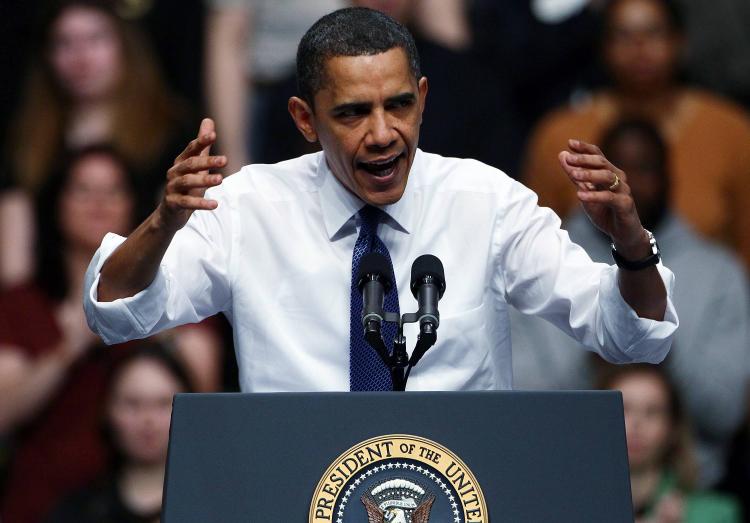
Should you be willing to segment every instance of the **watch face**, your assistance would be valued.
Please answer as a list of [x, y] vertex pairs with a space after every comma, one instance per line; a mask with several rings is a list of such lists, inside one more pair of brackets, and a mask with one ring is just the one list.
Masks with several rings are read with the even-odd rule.
[[659, 253], [659, 249], [658, 244], [654, 236], [650, 231], [646, 230], [651, 248], [651, 251], [652, 255], [658, 255]]

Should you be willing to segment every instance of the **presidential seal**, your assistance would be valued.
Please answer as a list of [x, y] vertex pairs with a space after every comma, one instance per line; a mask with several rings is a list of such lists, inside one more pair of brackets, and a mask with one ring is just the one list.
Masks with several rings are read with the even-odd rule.
[[488, 521], [487, 507], [480, 487], [471, 471], [453, 452], [435, 442], [421, 437], [408, 435], [388, 435], [370, 439], [354, 446], [339, 456], [326, 471], [317, 486], [310, 506], [309, 523], [483, 523]]

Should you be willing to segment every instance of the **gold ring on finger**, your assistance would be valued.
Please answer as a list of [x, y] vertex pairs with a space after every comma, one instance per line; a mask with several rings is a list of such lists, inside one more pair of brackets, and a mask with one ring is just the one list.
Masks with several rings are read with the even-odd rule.
[[620, 179], [617, 173], [614, 173], [615, 178], [613, 183], [609, 186], [609, 189], [610, 191], [614, 191], [620, 184]]

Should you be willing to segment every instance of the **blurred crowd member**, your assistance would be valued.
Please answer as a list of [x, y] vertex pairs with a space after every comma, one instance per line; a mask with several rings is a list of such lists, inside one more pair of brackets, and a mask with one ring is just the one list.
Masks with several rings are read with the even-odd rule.
[[[746, 412], [743, 425], [734, 438], [727, 461], [727, 470], [724, 478], [718, 486], [720, 490], [736, 497], [742, 504], [744, 519], [745, 523], [750, 523], [750, 407]], [[750, 406], [750, 401], [746, 401], [746, 405]]]
[[[682, 284], [675, 287], [673, 299], [680, 316], [680, 326], [665, 365], [694, 423], [702, 485], [713, 485], [721, 478], [729, 444], [746, 411], [745, 394], [750, 370], [750, 288], [741, 262], [727, 249], [699, 237], [669, 206], [671, 168], [667, 148], [657, 129], [645, 121], [631, 120], [618, 123], [601, 138], [602, 148], [607, 158], [626, 172], [641, 222], [658, 238], [665, 261]], [[523, 332], [514, 338], [514, 373], [518, 384], [535, 386], [548, 375], [552, 383], [581, 383], [589, 369], [567, 337], [534, 319], [515, 315], [515, 328]], [[610, 245], [606, 237], [590, 224], [581, 210], [563, 224], [573, 241], [582, 246], [595, 262], [612, 263]]]
[[306, 30], [321, 16], [345, 5], [343, 0], [210, 0], [206, 28], [206, 56], [205, 73], [206, 91], [209, 111], [217, 123], [217, 135], [222, 137], [219, 146], [229, 160], [224, 172], [232, 174], [248, 163], [271, 163], [294, 157], [305, 151], [307, 144], [300, 136], [287, 112], [287, 99], [296, 94], [295, 67], [297, 44]]
[[708, 2], [697, 0], [675, 0], [684, 12], [686, 31], [686, 72], [689, 78], [702, 85], [734, 98], [750, 109], [750, 30], [750, 3], [746, 0], [715, 0]]
[[18, 189], [13, 195], [0, 200], [0, 206], [9, 201], [13, 207], [0, 211], [4, 218], [0, 225], [0, 276], [5, 287], [23, 280], [17, 269], [33, 267], [29, 247], [34, 241], [24, 240], [6, 249], [10, 242], [30, 234], [34, 227], [28, 220], [31, 215], [29, 194], [39, 188], [64, 150], [102, 142], [113, 143], [134, 167], [147, 200], [143, 202], [143, 209], [151, 209], [157, 192], [163, 182], [163, 171], [172, 161], [186, 137], [186, 125], [177, 105], [169, 95], [151, 54], [136, 29], [126, 24], [115, 14], [111, 2], [104, 0], [65, 0], [56, 3], [46, 18], [19, 111], [9, 133], [9, 167]]
[[[467, 14], [467, 0], [417, 0], [415, 8], [414, 24], [420, 34], [426, 39], [452, 49], [467, 49], [472, 42], [472, 38], [469, 20]], [[381, 0], [380, 3], [387, 4], [390, 0]]]
[[709, 492], [700, 492], [695, 489], [695, 470], [687, 419], [681, 409], [677, 394], [660, 367], [643, 364], [610, 367], [608, 373], [601, 379], [600, 388], [621, 390], [623, 399], [628, 458], [630, 469], [631, 489], [636, 523], [729, 523], [741, 521], [739, 506], [734, 499]]
[[[106, 366], [126, 352], [126, 348], [105, 349], [87, 326], [81, 304], [84, 274], [89, 260], [106, 232], [128, 234], [134, 223], [134, 179], [114, 150], [103, 146], [91, 146], [73, 155], [57, 174], [50, 177], [40, 193], [37, 209], [38, 239], [37, 270], [33, 283], [8, 289], [0, 297], [0, 434], [13, 434], [16, 443], [0, 510], [3, 522], [35, 522], [55, 504], [62, 495], [89, 482], [101, 472], [105, 464], [105, 453], [98, 430], [99, 404], [106, 380]], [[218, 338], [204, 326], [189, 326], [189, 330], [203, 330], [199, 350], [193, 347], [183, 349], [180, 338], [176, 340], [176, 349], [203, 384], [218, 384], [220, 378], [211, 374], [219, 370], [220, 348]], [[189, 356], [202, 351], [200, 361]], [[196, 337], [188, 336], [188, 343]]]
[[115, 3], [117, 14], [126, 21], [139, 27], [145, 35], [153, 50], [157, 64], [171, 91], [187, 102], [191, 110], [200, 113], [205, 103], [203, 95], [203, 57], [206, 10], [205, 0], [109, 0]]
[[603, 56], [613, 80], [612, 88], [595, 93], [591, 99], [581, 105], [563, 108], [545, 118], [533, 134], [527, 151], [524, 181], [539, 194], [540, 204], [551, 207], [563, 218], [571, 212], [576, 202], [575, 189], [559, 171], [557, 153], [571, 135], [592, 142], [607, 127], [623, 116], [638, 116], [656, 121], [670, 148], [670, 160], [674, 174], [672, 200], [676, 210], [701, 233], [731, 245], [750, 266], [750, 186], [746, 182], [750, 172], [750, 120], [739, 107], [708, 93], [689, 88], [679, 83], [678, 68], [683, 36], [680, 18], [670, 0], [614, 0], [607, 5]]
[[109, 377], [106, 398], [105, 433], [114, 459], [109, 471], [86, 488], [67, 497], [48, 519], [48, 523], [157, 523], [160, 519], [169, 434], [172, 400], [175, 393], [191, 392], [189, 379], [180, 362], [161, 346], [148, 344], [135, 348], [119, 362]]
[[594, 0], [508, 0], [501, 2], [494, 0], [474, 0], [469, 4], [475, 49], [488, 76], [483, 85], [482, 103], [494, 104], [483, 118], [493, 119], [494, 164], [514, 176], [518, 176], [523, 146], [532, 127], [544, 113], [580, 95], [584, 90], [600, 83], [602, 75], [596, 56], [596, 42], [601, 30], [601, 2]]
[[[38, 6], [36, 2], [30, 2], [26, 0], [4, 0], [0, 4], [0, 47], [3, 51], [0, 55], [0, 70], [4, 71], [3, 80], [0, 84], [0, 114], [3, 118], [0, 128], [0, 144], [5, 144], [10, 130], [6, 122], [7, 115], [12, 114], [19, 102], [23, 80], [23, 76], [16, 72], [22, 71], [28, 62], [32, 41], [28, 36], [31, 34]], [[4, 191], [11, 182], [7, 166], [7, 159], [1, 159], [0, 164], [0, 191]]]

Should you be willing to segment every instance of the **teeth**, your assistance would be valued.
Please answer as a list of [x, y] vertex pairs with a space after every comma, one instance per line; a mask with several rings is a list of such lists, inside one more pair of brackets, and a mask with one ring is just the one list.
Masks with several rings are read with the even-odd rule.
[[389, 176], [394, 170], [397, 162], [401, 156], [400, 154], [389, 159], [366, 162], [360, 162], [359, 166], [370, 173], [379, 177]]
[[381, 173], [394, 167], [399, 156], [390, 159], [377, 161], [365, 162], [361, 162], [360, 165], [365, 169], [371, 172]]

